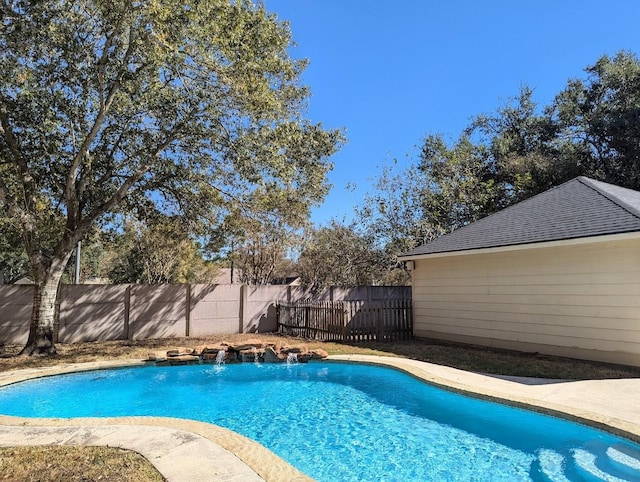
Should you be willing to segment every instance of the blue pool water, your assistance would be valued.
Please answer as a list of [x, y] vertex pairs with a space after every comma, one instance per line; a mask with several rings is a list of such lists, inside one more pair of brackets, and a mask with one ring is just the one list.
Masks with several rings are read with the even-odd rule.
[[640, 445], [595, 429], [552, 417], [459, 395], [426, 384], [402, 372], [382, 367], [356, 364], [318, 362], [293, 365], [258, 365], [249, 363], [219, 367], [212, 365], [161, 367], [151, 366], [70, 374], [19, 383], [0, 389], [0, 413], [25, 417], [54, 417], [165, 416], [187, 418], [213, 423], [233, 430], [259, 442], [318, 481], [545, 481], [640, 480]]

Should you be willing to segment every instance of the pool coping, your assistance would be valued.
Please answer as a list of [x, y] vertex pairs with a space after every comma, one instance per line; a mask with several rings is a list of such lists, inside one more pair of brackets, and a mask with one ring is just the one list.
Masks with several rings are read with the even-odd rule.
[[[452, 368], [404, 358], [368, 355], [332, 355], [326, 360], [379, 365], [399, 369], [430, 384], [460, 393], [545, 413], [596, 427], [640, 443], [640, 404], [636, 403], [637, 393], [640, 393], [640, 379], [568, 381], [497, 377], [491, 375], [468, 372]], [[0, 441], [0, 446], [23, 445], [40, 445], [25, 440], [24, 433], [48, 427], [52, 431], [65, 428], [71, 433], [77, 428], [98, 432], [101, 427], [116, 427], [120, 430], [128, 430], [140, 435], [140, 440], [126, 447], [142, 454], [169, 480], [192, 479], [189, 470], [214, 470], [201, 460], [196, 467], [191, 467], [171, 457], [172, 452], [177, 453], [184, 437], [175, 435], [184, 432], [201, 437], [197, 442], [202, 449], [214, 450], [213, 444], [224, 449], [225, 453], [218, 452], [211, 464], [222, 470], [215, 480], [249, 480], [247, 468], [256, 475], [253, 480], [299, 482], [313, 480], [260, 444], [235, 432], [213, 424], [183, 419], [160, 417], [135, 417], [56, 419], [33, 419], [0, 415], [0, 432], [3, 426], [18, 434], [8, 443]], [[23, 369], [0, 372], [0, 386], [30, 379], [83, 371], [139, 366], [149, 364], [139, 360], [116, 360], [62, 365], [53, 367]], [[160, 447], [145, 447], [145, 428], [149, 431], [161, 428], [174, 440]], [[95, 446], [95, 438], [67, 435], [63, 443], [75, 444], [93, 440]], [[619, 396], [614, 401], [610, 395], [617, 391]]]
[[[453, 368], [405, 358], [367, 355], [335, 355], [330, 360], [383, 365], [401, 370], [426, 382], [444, 389], [469, 396], [527, 409], [588, 425], [640, 443], [640, 403], [637, 398], [640, 393], [640, 378], [593, 380], [558, 380], [521, 377], [504, 377], [488, 374], [469, 372]], [[617, 392], [618, 398], [612, 398]]]

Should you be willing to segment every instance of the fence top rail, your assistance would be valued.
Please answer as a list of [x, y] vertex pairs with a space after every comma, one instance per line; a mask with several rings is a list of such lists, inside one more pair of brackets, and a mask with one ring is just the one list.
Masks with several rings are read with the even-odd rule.
[[315, 307], [319, 308], [334, 307], [342, 307], [346, 305], [352, 305], [372, 307], [378, 307], [382, 308], [387, 307], [407, 307], [411, 306], [411, 300], [403, 299], [398, 299], [394, 300], [338, 300], [334, 301], [308, 300], [291, 301], [283, 300], [277, 300], [275, 305], [287, 308], [304, 307]]
[[346, 302], [344, 301], [317, 301], [309, 300], [291, 301], [280, 300], [276, 301], [276, 306], [291, 307], [319, 307], [340, 306]]

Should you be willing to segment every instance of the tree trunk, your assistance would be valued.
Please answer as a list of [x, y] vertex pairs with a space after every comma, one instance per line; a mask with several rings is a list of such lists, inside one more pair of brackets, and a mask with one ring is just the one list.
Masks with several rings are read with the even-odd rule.
[[59, 284], [67, 262], [71, 254], [63, 259], [54, 259], [47, 269], [43, 270], [43, 276], [36, 280], [34, 288], [33, 304], [28, 342], [19, 354], [23, 356], [47, 356], [56, 354], [56, 349], [54, 343], [55, 310]]

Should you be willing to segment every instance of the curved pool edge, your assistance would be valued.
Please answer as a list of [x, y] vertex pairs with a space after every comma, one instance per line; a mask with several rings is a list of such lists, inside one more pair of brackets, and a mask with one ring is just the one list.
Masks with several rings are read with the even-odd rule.
[[[406, 358], [366, 355], [332, 355], [326, 361], [374, 364], [399, 369], [427, 383], [470, 396], [516, 406], [564, 418], [595, 427], [640, 443], [640, 409], [636, 401], [640, 388], [640, 379], [626, 379], [571, 381], [539, 380], [533, 385], [530, 379], [505, 379], [489, 375], [474, 373]], [[82, 418], [74, 419], [39, 419], [12, 417], [0, 415], [0, 425], [28, 427], [43, 426], [58, 427], [62, 426], [95, 427], [125, 425], [142, 430], [146, 427], [162, 427], [181, 430], [202, 436], [234, 455], [265, 481], [312, 481], [308, 477], [260, 444], [237, 433], [216, 425], [183, 419], [155, 417]], [[73, 364], [52, 367], [16, 370], [0, 373], [0, 386], [6, 385], [30, 379], [75, 372], [148, 365], [148, 362], [136, 360], [116, 360]]]
[[[85, 435], [79, 437], [73, 433], [65, 444], [82, 444], [83, 440], [90, 439], [90, 433], [94, 430], [105, 427], [132, 431], [144, 438], [147, 431], [150, 438], [156, 434], [150, 432], [157, 428], [188, 433], [199, 436], [220, 447], [234, 457], [236, 461], [227, 459], [225, 463], [235, 472], [229, 479], [219, 476], [216, 480], [236, 480], [239, 472], [243, 473], [246, 467], [256, 475], [256, 479], [268, 482], [312, 482], [312, 479], [262, 445], [236, 432], [214, 424], [185, 419], [162, 417], [115, 417], [93, 418], [28, 418], [9, 416], [0, 414], [0, 427], [21, 428], [23, 433], [33, 429], [48, 429], [52, 432], [62, 428], [82, 428]], [[16, 370], [0, 373], [0, 387], [32, 379], [78, 372], [141, 366], [145, 366], [148, 362], [132, 360], [81, 363], [52, 367]], [[167, 473], [178, 470], [175, 466], [168, 470], [159, 459], [168, 450], [176, 451], [184, 441], [179, 440], [174, 447], [162, 446], [154, 447], [154, 453], [148, 454], [135, 444], [124, 447], [142, 454], [169, 480], [189, 480], [193, 478], [189, 473], [189, 467], [179, 467], [179, 476], [173, 477]], [[15, 445], [42, 445], [41, 443], [25, 444], [25, 438], [22, 434], [19, 440], [15, 440]], [[222, 462], [218, 457], [216, 464]], [[251, 480], [248, 476], [242, 480]], [[175, 459], [168, 463], [175, 464]]]
[[640, 378], [567, 381], [548, 380], [513, 377], [509, 379], [485, 374], [474, 373], [421, 361], [403, 358], [371, 355], [331, 355], [328, 360], [333, 361], [364, 363], [390, 367], [401, 370], [427, 383], [452, 391], [473, 397], [510, 405], [554, 416], [587, 425], [640, 443], [640, 405], [637, 401], [640, 390]]

